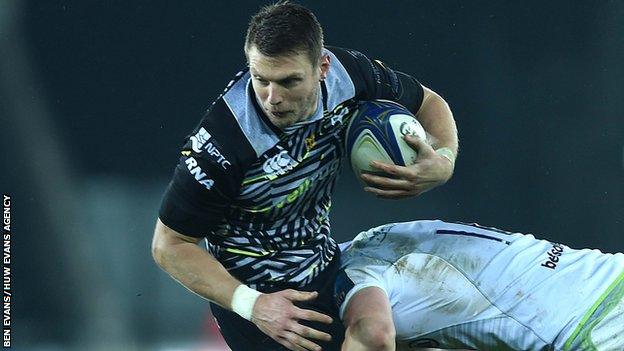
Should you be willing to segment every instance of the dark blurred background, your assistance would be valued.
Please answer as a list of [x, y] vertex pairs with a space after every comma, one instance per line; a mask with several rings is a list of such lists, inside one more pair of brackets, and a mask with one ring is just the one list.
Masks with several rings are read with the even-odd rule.
[[[157, 268], [150, 256], [150, 243], [160, 198], [174, 167], [182, 139], [245, 61], [242, 49], [246, 23], [262, 2], [156, 1], [37, 1], [1, 0], [0, 5], [0, 116], [2, 120], [2, 190], [13, 195], [14, 347], [25, 350], [220, 350], [205, 301], [185, 290]], [[346, 166], [334, 197], [333, 230], [337, 239], [346, 240], [367, 227], [388, 222], [428, 218], [468, 221], [524, 232], [577, 247], [591, 247], [611, 252], [624, 250], [624, 1], [553, 1], [493, 2], [471, 1], [323, 2], [301, 1], [313, 10], [324, 26], [327, 44], [354, 48], [410, 74], [445, 97], [452, 107], [460, 132], [461, 152], [451, 182], [412, 201], [383, 201], [363, 192]]]

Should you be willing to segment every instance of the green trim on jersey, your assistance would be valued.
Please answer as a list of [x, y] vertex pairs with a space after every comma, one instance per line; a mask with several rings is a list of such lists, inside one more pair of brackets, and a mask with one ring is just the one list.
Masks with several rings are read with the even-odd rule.
[[622, 272], [600, 297], [585, 314], [578, 326], [564, 345], [563, 351], [571, 350], [574, 342], [576, 349], [588, 351], [593, 351], [597, 350], [591, 339], [591, 334], [594, 328], [604, 317], [610, 313], [613, 309], [624, 297], [624, 272]]

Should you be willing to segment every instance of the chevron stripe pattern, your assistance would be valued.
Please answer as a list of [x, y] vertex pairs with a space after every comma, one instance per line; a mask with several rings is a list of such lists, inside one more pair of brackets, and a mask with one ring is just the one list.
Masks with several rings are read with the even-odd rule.
[[238, 196], [230, 208], [223, 225], [209, 236], [208, 249], [234, 276], [253, 287], [284, 281], [301, 285], [307, 284], [325, 268], [336, 253], [337, 245], [330, 235], [329, 213], [331, 206], [331, 194], [339, 174], [344, 153], [344, 136], [351, 102], [324, 113], [323, 118], [313, 122], [296, 124], [285, 131], [278, 143], [259, 157], [246, 173]]

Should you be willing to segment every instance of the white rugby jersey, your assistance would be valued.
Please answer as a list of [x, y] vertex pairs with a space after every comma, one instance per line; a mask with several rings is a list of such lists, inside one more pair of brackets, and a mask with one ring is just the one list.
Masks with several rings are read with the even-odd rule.
[[397, 336], [397, 350], [407, 350], [419, 347], [464, 348], [483, 350], [563, 350], [575, 345], [579, 340], [573, 340], [583, 329], [585, 323], [600, 313], [601, 302], [608, 299], [612, 290], [620, 300], [624, 289], [624, 254], [605, 254], [597, 250], [575, 250], [563, 245], [535, 239], [532, 235], [514, 234], [475, 225], [447, 223], [440, 221], [417, 221], [382, 226], [359, 234], [351, 243], [344, 244], [341, 265], [344, 269], [338, 276], [336, 284], [336, 295], [342, 317], [349, 299], [358, 291], [369, 286], [378, 286], [387, 293], [392, 309]]
[[331, 194], [339, 171], [344, 150], [344, 137], [349, 111], [358, 101], [384, 98], [399, 102], [414, 112], [420, 108], [423, 95], [422, 86], [412, 77], [390, 69], [378, 61], [372, 61], [358, 51], [329, 47], [323, 53], [330, 56], [331, 65], [326, 78], [319, 86], [320, 91], [317, 114], [282, 131], [272, 124], [257, 103], [248, 70], [239, 73], [209, 109], [195, 130], [187, 137], [178, 166], [164, 196], [159, 215], [161, 221], [169, 227], [185, 235], [207, 238], [208, 249], [234, 277], [255, 288], [284, 282], [301, 286], [309, 282], [325, 268], [337, 252], [336, 242], [330, 237], [329, 213], [331, 206]]

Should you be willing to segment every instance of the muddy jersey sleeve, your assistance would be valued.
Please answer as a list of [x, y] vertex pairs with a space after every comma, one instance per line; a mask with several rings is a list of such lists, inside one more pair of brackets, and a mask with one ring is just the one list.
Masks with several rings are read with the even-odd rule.
[[173, 176], [164, 194], [159, 213], [159, 218], [164, 224], [182, 234], [197, 237], [204, 237], [221, 223], [233, 197], [238, 193], [243, 173], [245, 160], [251, 151], [246, 139], [242, 134], [234, 118], [223, 100], [219, 99], [207, 112], [200, 123], [186, 139], [181, 151], [179, 162], [175, 169]]
[[414, 113], [418, 111], [421, 105], [423, 97], [423, 87], [416, 79], [409, 75], [392, 69], [385, 65], [382, 61], [370, 59], [363, 54], [354, 50], [335, 47], [327, 47], [331, 52], [335, 54], [347, 71], [353, 82], [355, 89], [356, 99], [361, 100], [386, 99], [398, 102]]

